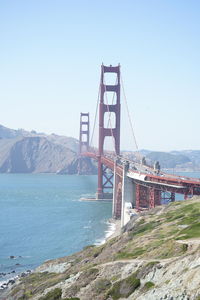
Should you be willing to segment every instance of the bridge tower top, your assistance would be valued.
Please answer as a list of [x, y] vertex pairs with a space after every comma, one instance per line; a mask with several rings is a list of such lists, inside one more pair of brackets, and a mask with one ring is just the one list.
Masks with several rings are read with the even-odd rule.
[[[120, 65], [116, 66], [106, 66], [102, 64], [101, 69], [100, 95], [99, 114], [99, 156], [103, 155], [104, 149], [104, 141], [106, 136], [112, 136], [114, 140], [114, 144], [115, 152], [118, 156], [120, 153], [120, 105]], [[117, 77], [116, 84], [112, 85], [107, 85], [105, 81], [105, 73], [116, 73]], [[115, 113], [115, 125], [113, 128], [111, 122], [110, 123], [110, 127], [105, 127], [105, 113], [109, 113], [108, 114], [109, 119], [111, 117], [111, 113]], [[108, 103], [107, 93], [111, 92], [117, 94], [113, 98], [117, 99], [115, 103]]]

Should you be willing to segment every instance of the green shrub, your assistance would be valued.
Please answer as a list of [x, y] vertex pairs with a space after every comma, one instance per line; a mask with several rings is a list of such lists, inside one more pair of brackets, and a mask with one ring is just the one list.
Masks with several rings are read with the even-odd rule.
[[199, 238], [200, 236], [200, 223], [196, 223], [180, 231], [180, 234], [177, 239], [182, 239]]
[[140, 247], [136, 247], [132, 252], [128, 252], [124, 251], [120, 252], [117, 253], [115, 259], [128, 259], [135, 258], [141, 255], [146, 251], [145, 249]]
[[39, 300], [60, 300], [62, 295], [62, 289], [58, 288], [55, 289], [49, 292], [44, 296], [39, 298]]
[[142, 234], [150, 231], [157, 227], [159, 224], [159, 222], [154, 221], [147, 223], [137, 226], [139, 227], [133, 228], [132, 234], [133, 236], [137, 235], [141, 235]]
[[145, 283], [144, 288], [146, 290], [148, 290], [154, 287], [155, 285], [153, 282], [149, 281]]
[[95, 290], [98, 294], [103, 292], [104, 291], [109, 289], [111, 285], [111, 282], [109, 280], [102, 278], [100, 279], [95, 282]]
[[140, 279], [136, 278], [136, 274], [135, 273], [126, 278], [113, 284], [113, 287], [109, 290], [107, 294], [107, 299], [110, 295], [113, 299], [114, 300], [116, 300], [120, 298], [126, 298], [134, 292], [140, 285]]
[[30, 291], [25, 291], [22, 296], [17, 299], [20, 300], [28, 300], [31, 296], [32, 298], [32, 292]]
[[159, 261], [150, 261], [152, 262], [148, 262], [145, 266], [147, 267], [151, 266], [152, 267], [155, 265], [159, 264]]

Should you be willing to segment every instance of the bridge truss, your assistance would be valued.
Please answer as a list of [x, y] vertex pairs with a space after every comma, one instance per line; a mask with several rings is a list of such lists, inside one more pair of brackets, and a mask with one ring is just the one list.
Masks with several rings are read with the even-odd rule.
[[[185, 199], [194, 195], [200, 195], [200, 179], [172, 175], [165, 173], [156, 171], [144, 163], [133, 161], [125, 157], [122, 157], [120, 153], [120, 119], [121, 113], [120, 90], [121, 86], [120, 71], [120, 65], [114, 67], [101, 65], [100, 95], [98, 104], [99, 118], [99, 133], [98, 150], [96, 151], [89, 146], [89, 113], [81, 113], [80, 126], [80, 156], [89, 157], [98, 162], [98, 186], [96, 196], [97, 200], [113, 198], [113, 216], [117, 218], [121, 218], [121, 214], [123, 207], [125, 201], [130, 201], [134, 206], [138, 210], [150, 208], [160, 205], [162, 201], [175, 201], [175, 193], [183, 194]], [[104, 148], [104, 142], [106, 136], [112, 136], [114, 147], [114, 155], [108, 154]], [[105, 82], [105, 73], [115, 73], [117, 77], [116, 84], [108, 86]], [[105, 121], [105, 113], [109, 114], [114, 113], [116, 122], [113, 127], [110, 120], [110, 126], [106, 126]], [[106, 95], [107, 92], [115, 93], [116, 99], [116, 103], [108, 103]], [[85, 121], [81, 120], [84, 116], [88, 119]], [[86, 125], [87, 129], [83, 131], [83, 125]], [[83, 142], [83, 135], [86, 135], [86, 140]], [[80, 164], [80, 174], [81, 172], [81, 162]], [[112, 193], [108, 193], [111, 189]]]

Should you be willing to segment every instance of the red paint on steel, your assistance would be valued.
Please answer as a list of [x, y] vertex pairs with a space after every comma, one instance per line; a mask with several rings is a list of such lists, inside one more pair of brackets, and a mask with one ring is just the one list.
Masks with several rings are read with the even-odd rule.
[[[101, 74], [100, 93], [99, 116], [99, 135], [98, 158], [98, 180], [97, 199], [103, 199], [104, 197], [105, 191], [108, 191], [108, 189], [113, 187], [110, 180], [110, 176], [104, 169], [103, 165], [107, 166], [109, 169], [114, 170], [114, 162], [112, 162], [103, 158], [104, 152], [104, 141], [106, 136], [113, 136], [115, 143], [115, 151], [116, 155], [120, 155], [120, 66], [112, 67], [114, 66], [107, 66], [101, 65]], [[111, 112], [115, 113], [116, 117], [116, 123], [115, 128], [104, 128], [104, 118], [106, 112], [110, 114]], [[106, 73], [117, 73], [117, 84], [113, 85], [106, 85], [104, 78]], [[107, 92], [112, 92], [116, 93], [116, 104], [110, 104], [106, 103], [105, 94]]]
[[[200, 195], [200, 180], [194, 178], [190, 181], [188, 177], [177, 177], [177, 179], [174, 175], [171, 179], [171, 175], [165, 174], [163, 172], [164, 176], [156, 176], [149, 174], [140, 173], [141, 175], [145, 175], [145, 180], [143, 181], [138, 179], [134, 180], [136, 184], [143, 185], [156, 188], [156, 190], [164, 191], [174, 193], [184, 194], [186, 199], [189, 195]], [[109, 169], [114, 170], [114, 157], [101, 156], [101, 158], [100, 162], [108, 167]], [[123, 166], [118, 164], [116, 171], [117, 175], [121, 177], [122, 179], [123, 173]], [[98, 157], [95, 153], [87, 152], [82, 154], [82, 155], [93, 158], [93, 159], [98, 160]], [[160, 197], [158, 193], [157, 198], [157, 204], [155, 205], [159, 205], [161, 200], [161, 195]], [[139, 174], [139, 172], [134, 170], [134, 171], [130, 169], [129, 172], [136, 174]], [[172, 201], [174, 200], [174, 196], [172, 196]]]
[[155, 189], [151, 187], [150, 189], [149, 187], [149, 206], [150, 208], [154, 208], [155, 206]]

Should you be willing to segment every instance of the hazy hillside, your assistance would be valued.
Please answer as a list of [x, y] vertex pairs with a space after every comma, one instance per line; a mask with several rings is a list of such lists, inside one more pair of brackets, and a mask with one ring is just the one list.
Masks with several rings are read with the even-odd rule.
[[[77, 156], [79, 144], [78, 140], [74, 138], [55, 134], [48, 135], [44, 133], [38, 133], [32, 130], [31, 132], [20, 129], [16, 130], [7, 128], [4, 126], [0, 125], [0, 173], [41, 173], [45, 172], [49, 173], [70, 174], [76, 174], [78, 170], [78, 156]], [[155, 161], [159, 161], [162, 169], [174, 169], [180, 171], [200, 171], [200, 150], [189, 150], [165, 152], [146, 150], [144, 149], [139, 152], [146, 157], [147, 163], [153, 165]], [[96, 165], [89, 159], [85, 158], [83, 164], [83, 174], [94, 174], [97, 170]], [[138, 153], [127, 151], [123, 151], [122, 154], [131, 159], [141, 159], [142, 156], [138, 156]]]
[[8, 139], [18, 137], [25, 136], [29, 134], [32, 134], [22, 129], [14, 130], [15, 129], [10, 129], [6, 127], [5, 127], [2, 125], [0, 125], [0, 136], [1, 140], [3, 138], [7, 139], [8, 137]]
[[162, 167], [165, 168], [174, 168], [178, 165], [181, 165], [186, 163], [191, 162], [190, 158], [185, 155], [179, 153], [175, 154], [173, 154], [165, 152], [150, 152], [145, 156], [153, 162], [155, 161], [159, 161]]
[[172, 169], [174, 169], [180, 171], [200, 171], [200, 150], [185, 150], [177, 151], [163, 152], [159, 151], [141, 150], [140, 153], [146, 157], [148, 163], [152, 165], [153, 165], [155, 161], [159, 161], [161, 168]]
[[[78, 157], [77, 153], [79, 144], [77, 140], [70, 137], [60, 136], [55, 134], [47, 135], [43, 133], [38, 133], [34, 131], [29, 132], [21, 129], [17, 130], [10, 129], [0, 125], [0, 173], [48, 173], [71, 174], [76, 174], [78, 165]], [[83, 166], [83, 173], [86, 174], [96, 173], [96, 168], [89, 159], [84, 159]]]

